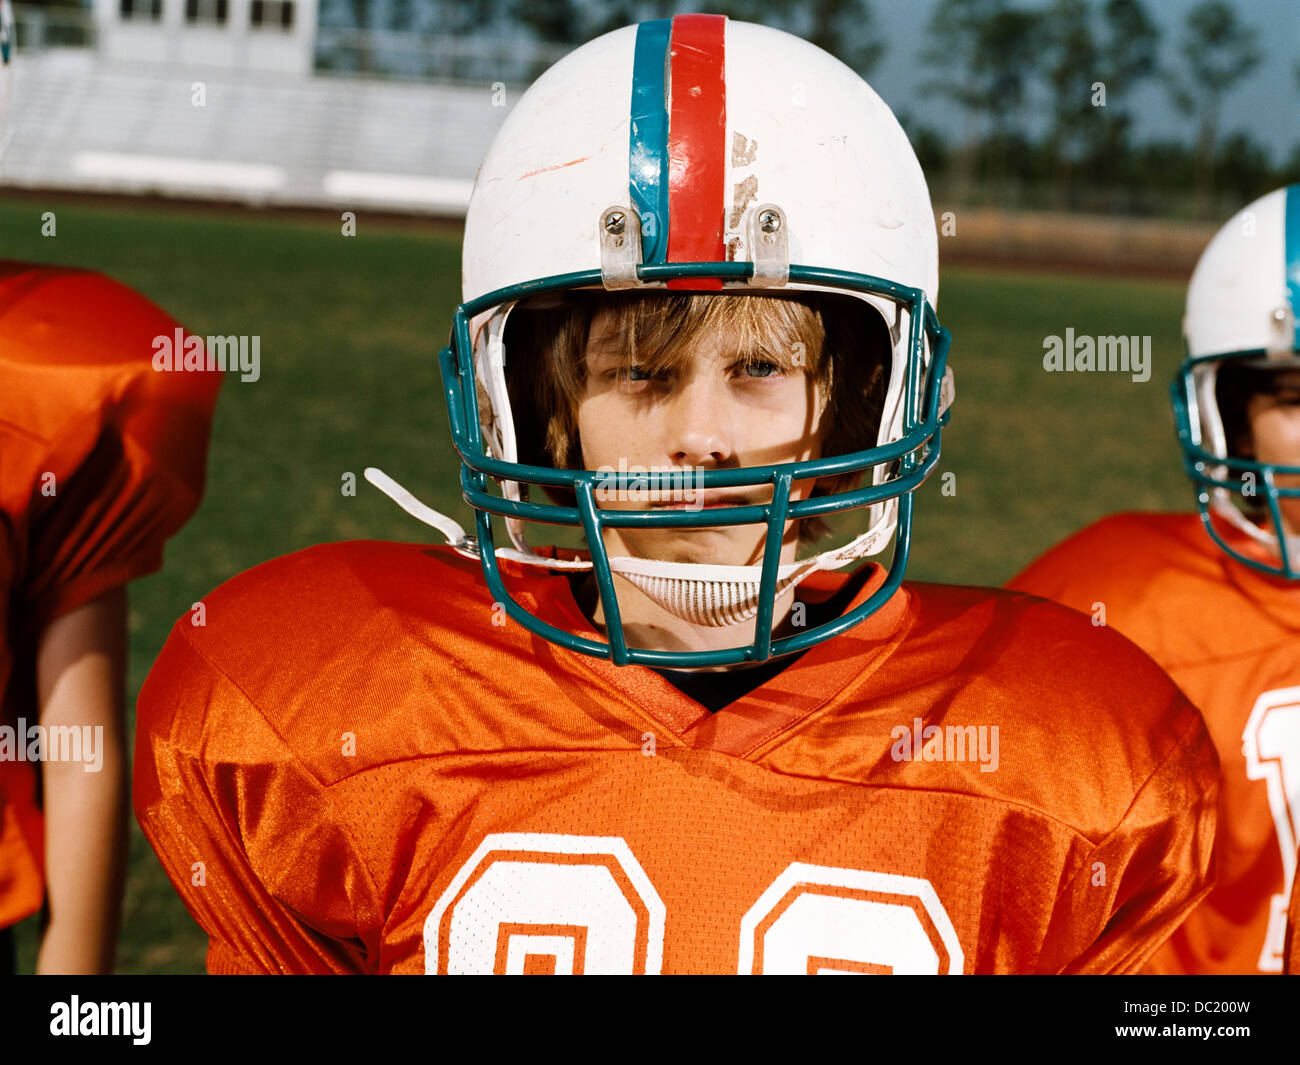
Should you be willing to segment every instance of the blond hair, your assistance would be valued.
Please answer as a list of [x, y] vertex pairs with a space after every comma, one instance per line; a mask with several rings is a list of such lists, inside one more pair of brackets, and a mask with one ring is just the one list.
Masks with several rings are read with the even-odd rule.
[[[583, 468], [578, 432], [578, 407], [586, 389], [586, 348], [593, 324], [602, 312], [612, 312], [614, 325], [603, 334], [627, 360], [651, 374], [680, 369], [692, 358], [698, 337], [731, 330], [747, 362], [776, 364], [784, 373], [802, 369], [813, 380], [823, 401], [823, 456], [842, 455], [876, 445], [892, 351], [888, 331], [878, 311], [853, 296], [802, 292], [798, 297], [677, 293], [610, 293], [580, 290], [537, 307], [524, 302], [512, 312], [506, 335], [507, 379], [521, 463], [569, 469]], [[813, 496], [849, 491], [862, 481], [862, 472], [819, 479]], [[819, 518], [802, 520], [800, 541], [813, 542], [829, 530]], [[547, 488], [552, 499], [573, 506], [572, 492]]]

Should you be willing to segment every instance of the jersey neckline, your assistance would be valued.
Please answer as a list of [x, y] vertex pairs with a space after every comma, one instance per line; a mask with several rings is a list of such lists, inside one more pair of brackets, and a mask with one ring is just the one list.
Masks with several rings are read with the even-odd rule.
[[[593, 677], [604, 688], [663, 729], [680, 745], [698, 749], [709, 749], [740, 758], [756, 757], [782, 734], [809, 719], [853, 681], [868, 678], [890, 655], [906, 634], [911, 594], [905, 584], [873, 614], [842, 634], [811, 647], [787, 668], [735, 701], [714, 712], [697, 703], [648, 666], [621, 666], [556, 645], [548, 649], [562, 662]], [[603, 640], [579, 606], [565, 575], [546, 578], [536, 592], [539, 618], [590, 639]], [[857, 586], [841, 614], [861, 604], [885, 582], [888, 571], [873, 562], [851, 574], [817, 573], [800, 585], [812, 602], [825, 601], [851, 583]]]

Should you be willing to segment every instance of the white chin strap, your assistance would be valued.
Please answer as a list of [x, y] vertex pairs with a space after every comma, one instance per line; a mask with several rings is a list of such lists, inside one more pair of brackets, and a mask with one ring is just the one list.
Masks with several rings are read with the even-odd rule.
[[[611, 570], [637, 587], [647, 597], [674, 616], [700, 626], [723, 627], [744, 622], [756, 616], [761, 583], [762, 565], [739, 566], [668, 562], [621, 556], [608, 559]], [[778, 567], [775, 599], [779, 599], [816, 571], [840, 569], [856, 560], [879, 553], [891, 539], [896, 523], [897, 499], [891, 499], [875, 508], [879, 514], [867, 531], [843, 547]], [[457, 522], [424, 504], [402, 486], [375, 467], [365, 468], [365, 478], [414, 518], [442, 532], [450, 546], [466, 557], [480, 558], [480, 546]], [[584, 571], [593, 569], [592, 561], [549, 559], [530, 550], [496, 548], [496, 558], [555, 570]]]
[[[1231, 495], [1225, 488], [1215, 488], [1212, 494], [1211, 508], [1214, 513], [1261, 544], [1278, 553], [1280, 560], [1281, 552], [1278, 536], [1250, 521], [1232, 501]], [[1293, 565], [1300, 559], [1300, 536], [1287, 535], [1285, 539], [1288, 553]]]

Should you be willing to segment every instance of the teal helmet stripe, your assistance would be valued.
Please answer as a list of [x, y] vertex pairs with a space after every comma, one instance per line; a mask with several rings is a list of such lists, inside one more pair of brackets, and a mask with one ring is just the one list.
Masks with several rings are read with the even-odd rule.
[[641, 23], [637, 30], [634, 57], [629, 139], [629, 191], [632, 204], [641, 219], [643, 264], [665, 263], [669, 222], [668, 179], [668, 124], [666, 84], [672, 19], [661, 19]]
[[1289, 299], [1295, 331], [1294, 338], [1294, 349], [1300, 352], [1300, 184], [1293, 184], [1286, 189], [1285, 204], [1285, 275]]

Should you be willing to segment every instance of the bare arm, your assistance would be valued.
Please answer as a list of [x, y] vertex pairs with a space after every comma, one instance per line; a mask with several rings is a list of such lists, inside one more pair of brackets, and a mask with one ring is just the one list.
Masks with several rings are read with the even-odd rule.
[[83, 742], [81, 761], [51, 760], [48, 749], [41, 767], [45, 824], [45, 864], [49, 918], [38, 956], [37, 973], [111, 973], [118, 934], [126, 865], [129, 800], [129, 772], [126, 755], [124, 709], [126, 637], [126, 591], [120, 587], [52, 622], [41, 636], [37, 654], [37, 689], [40, 722], [49, 737], [54, 726], [76, 726]]

